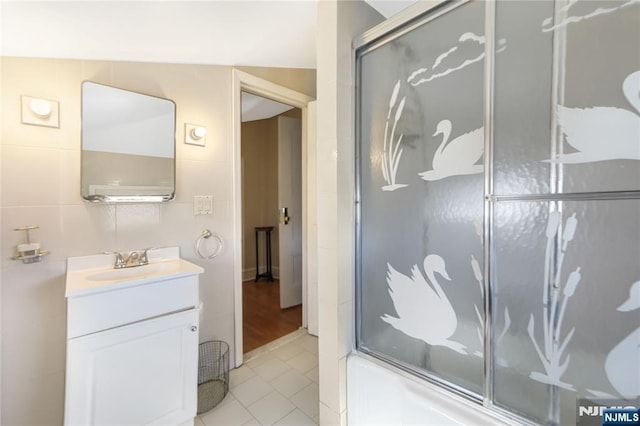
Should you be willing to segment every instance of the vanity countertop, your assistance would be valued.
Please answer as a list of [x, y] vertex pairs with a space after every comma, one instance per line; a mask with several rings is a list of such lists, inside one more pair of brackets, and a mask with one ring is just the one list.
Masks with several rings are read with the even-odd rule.
[[69, 258], [67, 262], [66, 288], [65, 297], [70, 298], [111, 291], [148, 284], [152, 282], [168, 280], [200, 274], [204, 272], [203, 268], [180, 258], [178, 247], [148, 250], [149, 264], [142, 266], [114, 269], [115, 254], [103, 254]]

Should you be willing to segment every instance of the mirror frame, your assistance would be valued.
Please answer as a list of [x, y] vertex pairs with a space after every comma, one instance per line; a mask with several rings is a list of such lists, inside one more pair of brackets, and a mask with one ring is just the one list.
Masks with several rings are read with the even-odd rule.
[[[80, 104], [81, 122], [81, 129], [80, 133], [81, 145], [80, 149], [81, 153], [80, 176], [80, 195], [83, 201], [94, 203], [105, 203], [109, 204], [116, 203], [159, 203], [171, 201], [175, 198], [176, 189], [177, 141], [177, 105], [173, 100], [166, 98], [137, 91], [130, 90], [89, 80], [83, 80], [81, 84], [81, 100]], [[89, 195], [85, 196], [82, 192], [82, 179], [84, 166], [83, 162], [85, 141], [84, 140], [84, 87], [85, 83], [90, 83], [135, 94], [167, 101], [171, 102], [174, 106], [173, 123], [173, 178], [172, 182], [173, 190], [170, 194], [154, 195]]]

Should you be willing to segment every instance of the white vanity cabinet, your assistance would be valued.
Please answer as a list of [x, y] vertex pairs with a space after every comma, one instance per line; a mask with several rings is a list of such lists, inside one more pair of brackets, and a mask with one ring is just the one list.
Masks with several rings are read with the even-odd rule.
[[65, 425], [145, 425], [149, 424], [178, 425], [194, 417], [196, 411], [197, 369], [198, 355], [197, 310], [186, 311], [69, 340], [67, 353], [68, 365]]
[[[199, 324], [198, 295], [198, 276], [203, 270], [199, 267], [178, 258], [161, 260], [152, 264], [164, 266], [120, 272], [96, 268], [73, 270], [73, 259], [69, 259], [67, 275], [68, 327], [65, 405], [65, 425], [119, 425], [192, 425], [197, 407], [198, 333]], [[78, 283], [83, 280], [88, 283], [83, 286]]]

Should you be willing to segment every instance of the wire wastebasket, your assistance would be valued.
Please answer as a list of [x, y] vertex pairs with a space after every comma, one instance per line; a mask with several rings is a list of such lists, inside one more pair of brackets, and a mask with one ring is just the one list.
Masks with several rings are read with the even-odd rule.
[[214, 408], [223, 400], [227, 393], [229, 388], [229, 347], [227, 343], [222, 341], [207, 341], [199, 345], [198, 391], [198, 398], [197, 413], [200, 414], [208, 411]]

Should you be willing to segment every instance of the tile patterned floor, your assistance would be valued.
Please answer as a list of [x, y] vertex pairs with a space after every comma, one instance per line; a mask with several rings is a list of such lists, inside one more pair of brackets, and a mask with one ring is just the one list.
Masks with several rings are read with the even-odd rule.
[[222, 402], [214, 409], [196, 417], [195, 426], [230, 426], [259, 425], [298, 426], [317, 425], [319, 420], [318, 363], [317, 354], [318, 350], [317, 337], [297, 332], [265, 347], [259, 349], [244, 357], [248, 360], [241, 367], [230, 372], [230, 391]]

